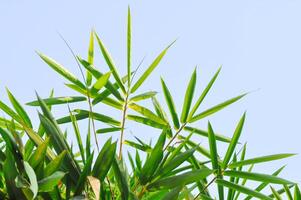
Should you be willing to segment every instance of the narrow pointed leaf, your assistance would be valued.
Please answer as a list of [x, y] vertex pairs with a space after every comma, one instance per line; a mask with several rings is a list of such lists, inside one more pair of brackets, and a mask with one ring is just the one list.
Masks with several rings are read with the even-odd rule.
[[[71, 103], [78, 102], [86, 101], [87, 99], [86, 97], [80, 96], [69, 96], [67, 97], [56, 97], [44, 99], [42, 100], [44, 101], [46, 105], [55, 105]], [[33, 106], [39, 106], [39, 102], [37, 101], [34, 101], [26, 103], [26, 105]]]
[[[93, 65], [94, 61], [94, 35], [93, 31], [91, 31], [90, 36], [89, 46], [88, 53], [88, 62], [91, 64], [89, 65]], [[86, 78], [87, 86], [90, 86], [92, 82], [92, 77], [91, 73], [87, 70]]]
[[160, 179], [150, 184], [149, 184], [147, 188], [150, 190], [167, 189], [171, 189], [176, 187], [180, 185], [185, 185], [199, 181], [205, 178], [211, 174], [212, 172], [212, 170], [204, 168], [204, 169], [195, 170], [178, 175], [170, 177]]
[[237, 177], [252, 180], [256, 181], [272, 183], [276, 184], [280, 184], [284, 185], [289, 184], [294, 184], [293, 182], [280, 178], [276, 176], [264, 174], [249, 172], [238, 171], [230, 170], [226, 170], [228, 171], [224, 171], [224, 175], [226, 176], [233, 177]]
[[173, 121], [174, 125], [177, 129], [180, 127], [178, 116], [176, 110], [173, 99], [163, 79], [161, 77], [161, 82], [163, 91], [166, 101], [167, 104]]
[[130, 98], [130, 102], [131, 101], [135, 102], [147, 99], [154, 97], [157, 93], [158, 92], [152, 91], [148, 92], [146, 92], [135, 96]]
[[60, 171], [56, 171], [51, 175], [43, 179], [38, 182], [39, 188], [39, 192], [49, 192], [53, 190], [58, 184], [65, 175], [65, 173]]
[[83, 89], [85, 89], [85, 85], [76, 77], [70, 72], [60, 64], [56, 62], [56, 61], [49, 57], [41, 53], [38, 53], [39, 56], [54, 70], [71, 82]]
[[22, 119], [26, 124], [27, 126], [32, 127], [32, 124], [30, 119], [28, 115], [24, 109], [21, 105], [12, 94], [6, 87], [6, 90], [11, 103], [16, 111]]
[[[200, 129], [189, 126], [185, 126], [184, 129], [184, 130], [195, 133], [202, 136], [207, 137], [208, 137], [208, 132]], [[231, 142], [231, 138], [221, 135], [217, 134], [215, 134], [215, 136], [216, 140], [229, 143]]]
[[158, 65], [170, 47], [174, 42], [173, 42], [161, 52], [152, 63], [142, 75], [137, 81], [131, 89], [131, 93], [134, 93], [142, 84], [152, 72]]
[[103, 43], [100, 39], [96, 33], [95, 34], [96, 38], [98, 42], [100, 48], [103, 56], [108, 66], [112, 72], [113, 75], [116, 81], [119, 85], [122, 91], [125, 93], [126, 91], [121, 79], [118, 72], [112, 59], [106, 48]]
[[160, 129], [163, 129], [168, 127], [168, 126], [157, 122], [152, 120], [148, 118], [138, 116], [134, 115], [127, 115], [126, 119], [127, 117], [127, 119], [135, 121], [139, 123], [145, 124], [145, 125]]
[[266, 156], [258, 157], [253, 158], [240, 161], [231, 163], [229, 166], [229, 168], [233, 169], [234, 168], [247, 165], [260, 163], [265, 162], [267, 162], [282, 159], [296, 155], [294, 154], [273, 154], [275, 155], [270, 155]]
[[256, 191], [250, 189], [243, 186], [238, 185], [234, 183], [229, 182], [225, 180], [219, 179], [218, 179], [215, 181], [219, 184], [242, 193], [258, 198], [264, 200], [271, 200], [273, 199], [263, 194]]
[[201, 113], [194, 116], [189, 120], [190, 123], [195, 122], [199, 120], [209, 116], [221, 110], [234, 103], [246, 95], [247, 94], [243, 94], [228, 100], [213, 107], [206, 110]]
[[231, 141], [229, 145], [226, 153], [224, 158], [222, 167], [225, 168], [228, 164], [230, 160], [235, 148], [241, 134], [245, 119], [245, 113], [244, 113], [237, 126], [234, 133]]
[[111, 73], [112, 72], [109, 72], [105, 74], [98, 79], [93, 86], [91, 90], [93, 94], [94, 91], [95, 93], [99, 91], [100, 89], [106, 85], [110, 77]]
[[184, 123], [186, 122], [189, 112], [193, 98], [194, 90], [195, 92], [196, 77], [197, 77], [196, 73], [196, 69], [195, 69], [192, 75], [189, 83], [187, 87], [185, 96], [182, 111], [181, 118], [181, 122]]
[[195, 104], [190, 112], [188, 117], [188, 121], [190, 121], [190, 120], [195, 113], [206, 96], [214, 83], [221, 69], [220, 67], [208, 84]]

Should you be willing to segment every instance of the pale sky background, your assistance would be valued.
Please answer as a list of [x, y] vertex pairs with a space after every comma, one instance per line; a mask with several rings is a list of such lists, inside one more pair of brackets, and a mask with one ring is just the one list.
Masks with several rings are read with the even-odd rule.
[[[1, 54], [0, 75], [0, 98], [6, 102], [5, 85], [23, 103], [34, 100], [35, 90], [43, 97], [47, 97], [51, 88], [55, 89], [56, 96], [76, 94], [63, 86], [66, 81], [53, 71], [35, 54], [36, 49], [54, 58], [80, 77], [78, 69], [70, 53], [59, 36], [58, 32], [64, 36], [77, 54], [86, 57], [90, 29], [94, 28], [103, 40], [113, 57], [121, 73], [126, 73], [126, 27], [127, 5], [131, 6], [133, 22], [133, 65], [137, 66], [141, 59], [146, 56], [144, 63], [139, 71], [140, 75], [156, 55], [168, 44], [178, 37], [177, 42], [170, 50], [161, 64], [140, 90], [157, 90], [159, 99], [163, 101], [160, 83], [160, 75], [164, 78], [172, 93], [180, 114], [182, 106], [183, 96], [191, 73], [196, 65], [198, 66], [198, 83], [196, 93], [198, 95], [221, 64], [223, 68], [211, 92], [200, 110], [204, 109], [247, 91], [255, 91], [242, 100], [212, 117], [207, 118], [196, 125], [204, 129], [209, 119], [217, 132], [230, 136], [243, 112], [247, 109], [247, 117], [241, 141], [248, 142], [247, 157], [251, 157], [279, 153], [301, 153], [300, 136], [301, 90], [300, 68], [301, 48], [301, 1], [294, 0], [222, 1], [114, 1], [47, 1], [17, 1], [11, 0], [0, 2], [0, 22], [1, 26], [0, 49]], [[282, 176], [300, 183], [301, 155], [292, 158], [262, 165], [256, 169], [271, 173], [284, 164], [288, 164]], [[159, 131], [132, 124], [131, 130], [136, 136], [143, 138], [157, 137]], [[108, 71], [98, 48], [96, 48], [96, 60], [102, 71]], [[67, 114], [67, 108], [58, 106], [54, 113]], [[36, 120], [36, 108], [25, 107]], [[99, 112], [109, 113], [109, 109], [105, 108]], [[198, 138], [199, 142], [206, 142], [206, 138]], [[221, 150], [226, 147], [220, 144]], [[125, 135], [130, 136], [129, 130]]]

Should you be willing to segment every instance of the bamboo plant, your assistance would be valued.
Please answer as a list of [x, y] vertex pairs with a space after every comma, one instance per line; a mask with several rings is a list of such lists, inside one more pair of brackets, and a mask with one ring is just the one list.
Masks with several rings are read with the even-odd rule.
[[[82, 76], [77, 77], [56, 61], [42, 53], [37, 52], [44, 62], [68, 82], [64, 85], [79, 95], [75, 96], [55, 96], [53, 90], [46, 99], [36, 95], [36, 99], [25, 104], [29, 106], [38, 107], [39, 125], [35, 126], [23, 106], [7, 88], [7, 94], [11, 107], [0, 100], [0, 108], [5, 114], [0, 120], [0, 199], [124, 199], [161, 199], [165, 200], [186, 199], [217, 199], [222, 200], [253, 199], [280, 199], [301, 200], [301, 194], [297, 184], [278, 176], [285, 166], [280, 167], [270, 174], [254, 172], [253, 168], [258, 165], [294, 156], [290, 153], [259, 156], [250, 158], [246, 154], [247, 145], [242, 145], [240, 139], [245, 121], [246, 113], [241, 116], [231, 137], [219, 134], [214, 131], [213, 125], [209, 122], [207, 127], [198, 127], [195, 122], [199, 122], [231, 105], [244, 97], [247, 93], [236, 96], [200, 112], [200, 107], [214, 84], [220, 72], [221, 68], [215, 73], [199, 97], [195, 95], [197, 80], [197, 70], [193, 70], [179, 113], [166, 82], [161, 77], [162, 91], [165, 99], [164, 106], [157, 96], [157, 91], [141, 91], [143, 84], [158, 66], [174, 42], [170, 44], [160, 52], [138, 78], [137, 69], [132, 66], [131, 16], [129, 8], [127, 20], [127, 73], [122, 77], [103, 41], [95, 31], [91, 31], [87, 59], [74, 55]], [[135, 134], [135, 141], [128, 139], [125, 128], [129, 120], [158, 130], [162, 133], [153, 144]], [[102, 57], [108, 67], [108, 71], [100, 71], [94, 63], [94, 42], [99, 46]], [[121, 113], [119, 119], [96, 109], [98, 104], [103, 104]], [[69, 114], [65, 116], [54, 116], [51, 111], [60, 105], [68, 108]], [[110, 135], [119, 134], [118, 140], [109, 139], [101, 146], [99, 142], [104, 134]], [[66, 132], [62, 131], [62, 124], [70, 124], [73, 130]], [[88, 109], [83, 109], [77, 102], [86, 102]], [[87, 131], [78, 124], [82, 120], [86, 122]], [[218, 148], [221, 143], [227, 146], [225, 153]], [[207, 140], [207, 144], [198, 144], [201, 137]], [[143, 101], [151, 103], [151, 107], [142, 106]], [[132, 149], [128, 152], [124, 151], [124, 144]], [[74, 138], [73, 143], [66, 136]], [[254, 183], [249, 185], [250, 180]]]

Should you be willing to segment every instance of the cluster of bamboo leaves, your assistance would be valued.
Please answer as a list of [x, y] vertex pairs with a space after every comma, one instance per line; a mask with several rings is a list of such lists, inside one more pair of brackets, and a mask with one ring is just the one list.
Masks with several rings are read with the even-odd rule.
[[[168, 45], [150, 64], [139, 78], [135, 79], [136, 69], [132, 70], [131, 53], [131, 17], [129, 9], [127, 28], [127, 75], [121, 76], [113, 60], [100, 37], [93, 30], [91, 34], [87, 61], [77, 55], [75, 58], [82, 73], [82, 77], [78, 78], [55, 60], [41, 53], [37, 53], [47, 64], [67, 81], [66, 86], [76, 92], [78, 96], [55, 97], [52, 91], [48, 98], [42, 98], [37, 94], [36, 100], [26, 104], [39, 107], [39, 126], [34, 127], [30, 118], [24, 108], [7, 88], [7, 94], [12, 107], [0, 101], [0, 108], [5, 114], [0, 120], [0, 199], [137, 199], [162, 199], [166, 200], [181, 199], [217, 199], [222, 200], [253, 199], [280, 199], [301, 200], [301, 195], [297, 183], [278, 177], [284, 166], [269, 174], [254, 172], [253, 166], [289, 157], [294, 154], [278, 154], [248, 158], [246, 154], [246, 145], [240, 145], [240, 136], [242, 132], [246, 114], [243, 114], [234, 131], [232, 137], [216, 134], [209, 121], [207, 128], [196, 127], [194, 123], [214, 114], [234, 103], [247, 94], [243, 94], [227, 100], [210, 108], [198, 111], [218, 76], [219, 68], [198, 98], [194, 95], [197, 79], [197, 73], [195, 69], [188, 84], [180, 115], [179, 116], [171, 94], [165, 81], [161, 78], [162, 88], [165, 99], [166, 109], [156, 97], [157, 92], [153, 91], [140, 92], [140, 88], [163, 58], [172, 44]], [[142, 140], [137, 136], [135, 141], [127, 140], [124, 130], [128, 120], [161, 130], [161, 134], [153, 144]], [[102, 56], [109, 67], [108, 71], [102, 72], [94, 65], [94, 41], [98, 43]], [[99, 104], [104, 104], [120, 112], [120, 119], [116, 119], [105, 113], [97, 112], [95, 106]], [[51, 110], [57, 106], [67, 106], [70, 113], [66, 116], [53, 116]], [[120, 134], [118, 142], [110, 138], [101, 147], [97, 141], [104, 134]], [[70, 109], [69, 104], [76, 105], [77, 102], [86, 102], [89, 109]], [[77, 123], [81, 120], [86, 120], [88, 131], [84, 133]], [[219, 142], [227, 145], [226, 152], [220, 156], [218, 149]], [[63, 132], [60, 125], [69, 123], [73, 127], [72, 131]], [[197, 137], [205, 137], [209, 145], [198, 145]], [[75, 148], [67, 138], [67, 134], [76, 139]], [[142, 101], [150, 101], [153, 107], [149, 108], [142, 105]], [[124, 151], [123, 144], [133, 149], [132, 154]], [[247, 185], [248, 180], [253, 182], [252, 187]], [[100, 124], [106, 128], [99, 128]]]

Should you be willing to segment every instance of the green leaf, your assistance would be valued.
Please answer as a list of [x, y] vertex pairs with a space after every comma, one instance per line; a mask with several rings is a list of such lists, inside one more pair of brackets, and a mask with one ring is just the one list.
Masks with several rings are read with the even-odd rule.
[[51, 175], [39, 181], [38, 180], [39, 192], [49, 192], [53, 190], [58, 184], [65, 175], [65, 173], [60, 171], [56, 171]]
[[[82, 65], [84, 67], [98, 80], [102, 75], [103, 77], [103, 73], [102, 73], [96, 69], [97, 68], [91, 66], [89, 62], [86, 61], [79, 57], [77, 57], [78, 60]], [[123, 99], [118, 91], [119, 86], [118, 84], [119, 83], [115, 83], [118, 85], [118, 87], [117, 87], [108, 80], [107, 84], [105, 86], [117, 99], [121, 100]], [[92, 104], [94, 104], [94, 105], [98, 102], [96, 102]]]
[[175, 127], [178, 129], [180, 126], [178, 117], [175, 107], [172, 96], [171, 95], [163, 79], [161, 77], [161, 82], [163, 91], [166, 101], [167, 104]]
[[195, 90], [196, 78], [197, 78], [196, 71], [196, 67], [194, 71], [195, 72], [193, 72], [189, 83], [187, 87], [185, 96], [182, 111], [181, 118], [181, 122], [184, 123], [188, 120], [187, 119], [191, 105], [193, 99], [193, 95]]
[[145, 125], [160, 129], [163, 129], [169, 127], [166, 125], [162, 125], [164, 124], [159, 123], [148, 118], [138, 116], [134, 115], [127, 115], [126, 117], [127, 119], [135, 121], [139, 123], [145, 124]]
[[60, 64], [56, 62], [56, 61], [49, 57], [43, 54], [38, 52], [38, 55], [54, 70], [71, 82], [83, 89], [85, 89], [86, 88], [84, 84], [76, 77], [70, 72]]
[[162, 199], [163, 200], [177, 200], [180, 192], [181, 192], [182, 188], [182, 186], [179, 186], [173, 189], [165, 195]]
[[115, 158], [113, 161], [112, 166], [115, 176], [114, 176], [116, 180], [117, 184], [118, 187], [121, 194], [121, 200], [128, 200], [129, 198], [130, 189], [129, 188], [125, 175], [123, 168], [121, 166], [121, 161], [119, 161]]
[[279, 193], [271, 186], [270, 187], [270, 188], [272, 192], [274, 195], [275, 199], [279, 200], [283, 200], [282, 199]]
[[24, 122], [28, 127], [32, 128], [32, 124], [30, 119], [28, 115], [24, 109], [21, 105], [12, 94], [8, 89], [7, 87], [6, 89], [7, 93], [11, 103], [16, 111], [17, 112]]
[[[255, 191], [259, 192], [265, 188], [268, 184], [269, 183], [263, 182], [265, 183], [261, 183], [257, 188], [256, 186]], [[286, 166], [284, 166], [280, 168], [271, 175], [276, 176], [284, 169], [284, 167]], [[253, 197], [249, 196], [244, 199], [247, 200], [248, 200], [252, 198]]]
[[205, 178], [211, 174], [212, 172], [212, 170], [205, 168], [203, 169], [195, 170], [178, 175], [170, 177], [160, 179], [150, 184], [149, 184], [147, 188], [150, 190], [167, 189], [171, 189], [176, 187], [180, 185], [184, 185], [183, 186], [194, 182], [199, 181]]
[[[190, 140], [187, 140], [187, 144], [191, 147], [194, 148], [196, 148], [196, 151], [200, 153], [206, 157], [211, 159], [211, 156], [209, 151], [200, 145], [199, 145], [195, 143]], [[184, 140], [186, 140], [187, 137], [185, 137], [181, 135], [179, 135], [178, 138]]]
[[151, 120], [163, 125], [167, 125], [166, 122], [159, 117], [150, 110], [144, 107], [134, 103], [130, 103], [128, 106], [128, 107], [144, 116]]
[[97, 93], [100, 89], [106, 85], [110, 77], [111, 73], [112, 72], [109, 72], [105, 74], [98, 79], [93, 86], [91, 90], [92, 92], [93, 94], [93, 92]]
[[87, 178], [91, 171], [91, 168], [93, 160], [94, 152], [87, 158], [87, 160], [84, 166], [80, 176], [77, 184], [75, 188], [75, 194], [77, 195], [81, 194], [84, 188], [84, 186], [86, 182]]
[[289, 187], [287, 185], [283, 185], [283, 187], [286, 193], [288, 200], [293, 200], [293, 196], [291, 192]]
[[138, 149], [145, 152], [150, 152], [152, 150], [150, 146], [148, 145], [139, 144], [135, 142], [127, 140], [126, 139], [123, 143], [126, 145], [130, 146], [136, 149]]
[[83, 163], [85, 163], [85, 153], [84, 149], [83, 144], [80, 133], [77, 121], [75, 117], [70, 110], [70, 108], [68, 107], [72, 124], [76, 138], [77, 142], [80, 152]]
[[269, 197], [256, 191], [250, 189], [243, 186], [238, 185], [234, 183], [229, 182], [225, 180], [219, 179], [217, 179], [216, 182], [217, 183], [224, 186], [237, 191], [254, 197], [264, 200], [271, 200], [273, 199]]
[[208, 84], [195, 104], [190, 112], [188, 117], [188, 121], [190, 121], [190, 120], [194, 115], [200, 105], [203, 101], [206, 96], [214, 83], [221, 69], [221, 67], [220, 67], [213, 77]]
[[[70, 96], [66, 97], [56, 97], [43, 99], [46, 105], [54, 105], [70, 103], [86, 101], [87, 99], [86, 97], [80, 96]], [[26, 103], [26, 105], [33, 106], [39, 106], [39, 102], [37, 101], [34, 101]]]
[[116, 81], [123, 92], [126, 93], [126, 91], [121, 79], [118, 72], [112, 59], [110, 55], [105, 47], [103, 43], [100, 39], [96, 33], [95, 34], [96, 38], [98, 42], [100, 48], [103, 56], [108, 66], [112, 72], [113, 75]]
[[31, 167], [35, 169], [41, 161], [42, 162], [45, 158], [46, 152], [49, 144], [50, 138], [46, 138], [46, 140], [40, 145], [39, 145], [35, 151], [30, 157], [28, 161], [28, 162], [31, 166]]
[[157, 93], [158, 92], [152, 91], [148, 91], [150, 92], [146, 92], [135, 96], [130, 98], [130, 102], [131, 101], [135, 102], [147, 99], [154, 97]]
[[35, 172], [29, 164], [25, 160], [24, 165], [25, 170], [30, 182], [30, 186], [29, 188], [32, 192], [33, 193], [33, 197], [32, 197], [34, 200], [37, 195], [38, 191], [38, 187], [37, 178]]
[[180, 166], [183, 162], [187, 161], [190, 156], [192, 156], [196, 149], [197, 148], [192, 148], [194, 149], [190, 149], [182, 153], [178, 153], [178, 155], [174, 157], [174, 158], [164, 165], [162, 169], [159, 170], [158, 175], [161, 177], [167, 174], [176, 168]]
[[[190, 126], [186, 126], [185, 125], [184, 130], [195, 133], [202, 136], [208, 137], [208, 132], [197, 128], [194, 128]], [[216, 140], [229, 143], [231, 142], [231, 138], [221, 135], [217, 134], [215, 134], [215, 136]]]
[[[120, 122], [108, 116], [98, 113], [90, 113], [92, 112], [85, 110], [78, 109], [74, 110], [74, 112], [78, 113], [73, 116], [78, 120], [86, 119], [92, 116], [94, 120], [100, 121], [111, 125], [118, 126], [120, 125]], [[64, 117], [59, 119], [57, 119], [57, 123], [60, 124], [71, 122], [71, 117], [69, 116]]]
[[130, 87], [131, 81], [131, 16], [130, 7], [128, 7], [128, 11], [127, 24], [127, 69], [128, 83], [128, 87]]
[[[88, 51], [88, 61], [92, 66], [94, 62], [94, 36], [93, 29], [90, 34], [89, 48]], [[86, 78], [87, 86], [90, 86], [92, 82], [92, 77], [91, 73], [87, 70]]]
[[264, 174], [248, 172], [239, 171], [231, 170], [226, 170], [228, 171], [224, 171], [224, 175], [227, 176], [232, 177], [236, 177], [243, 178], [256, 181], [272, 183], [277, 184], [284, 184], [282, 185], [290, 184], [294, 184], [293, 182], [280, 178], [276, 176]]
[[158, 65], [168, 50], [173, 44], [175, 41], [173, 42], [164, 49], [156, 58], [152, 63], [142, 75], [134, 85], [131, 89], [131, 93], [134, 93], [142, 84], [152, 72]]
[[296, 154], [273, 154], [275, 155], [270, 155], [266, 156], [258, 157], [253, 158], [240, 161], [231, 163], [228, 167], [232, 169], [238, 167], [253, 164], [259, 163], [272, 161], [281, 159], [293, 156]]
[[168, 119], [166, 114], [162, 107], [158, 101], [155, 96], [153, 97], [152, 98], [152, 102], [158, 116], [166, 122], [168, 123]]
[[294, 196], [294, 200], [301, 200], [301, 193], [299, 188], [298, 185], [295, 185]]
[[96, 132], [96, 133], [101, 134], [114, 132], [119, 131], [122, 129], [118, 127], [109, 127], [111, 128], [106, 128], [98, 129]]
[[140, 182], [143, 184], [147, 183], [154, 174], [156, 169], [154, 166], [158, 166], [160, 163], [163, 157], [163, 150], [166, 138], [166, 133], [167, 132], [163, 131], [158, 139], [158, 140], [151, 153], [150, 154], [149, 158], [146, 161], [142, 168], [139, 178]]
[[246, 113], [244, 113], [237, 126], [234, 133], [231, 141], [229, 145], [225, 156], [223, 162], [222, 167], [225, 168], [228, 164], [230, 160], [235, 148], [241, 134], [245, 119]]
[[64, 159], [67, 152], [66, 151], [66, 150], [62, 152], [51, 161], [49, 163], [45, 168], [44, 171], [44, 175], [45, 177], [49, 176], [55, 172], [59, 170], [62, 165]]
[[23, 119], [16, 113], [14, 111], [1, 101], [0, 102], [0, 109], [2, 110], [11, 117], [19, 123], [22, 124], [24, 123]]
[[97, 157], [92, 171], [92, 175], [97, 178], [102, 182], [106, 176], [111, 166], [115, 156], [116, 148], [116, 142], [112, 143], [111, 142], [111, 137], [104, 145]]
[[208, 123], [208, 135], [210, 151], [212, 165], [212, 169], [217, 171], [218, 169], [219, 171], [219, 166], [218, 161], [219, 157], [217, 152], [216, 141], [215, 135], [211, 125], [209, 121]]
[[221, 110], [237, 101], [246, 95], [247, 93], [240, 95], [236, 97], [230, 99], [213, 107], [206, 110], [201, 113], [194, 116], [189, 120], [190, 123], [194, 122], [209, 116]]

